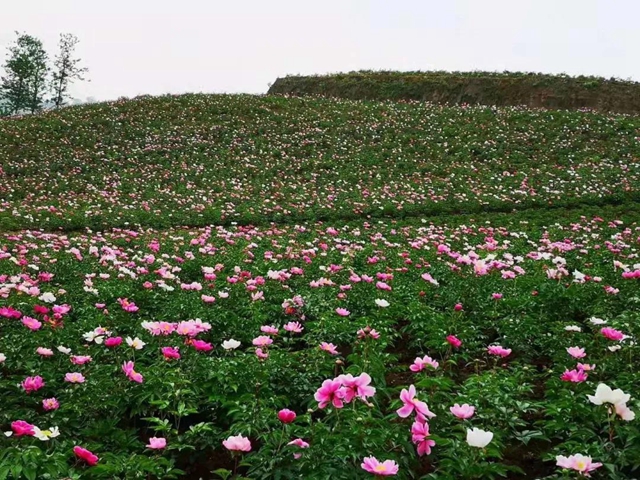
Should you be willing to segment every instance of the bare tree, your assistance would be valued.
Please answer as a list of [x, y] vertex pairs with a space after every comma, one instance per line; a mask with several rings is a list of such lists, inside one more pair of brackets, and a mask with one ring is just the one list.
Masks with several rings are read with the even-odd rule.
[[63, 106], [69, 97], [68, 90], [71, 83], [75, 80], [85, 80], [84, 75], [89, 69], [80, 66], [80, 58], [74, 58], [75, 47], [80, 42], [75, 35], [69, 33], [60, 35], [59, 48], [59, 52], [55, 59], [54, 63], [55, 69], [52, 82], [53, 98], [52, 100], [56, 108]]

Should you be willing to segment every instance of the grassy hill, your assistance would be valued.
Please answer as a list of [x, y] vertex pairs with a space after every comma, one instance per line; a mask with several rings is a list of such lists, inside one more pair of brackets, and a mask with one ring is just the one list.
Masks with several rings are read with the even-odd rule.
[[286, 98], [274, 96], [182, 95], [138, 99], [74, 107], [0, 122], [0, 229], [9, 230], [24, 227], [77, 229], [85, 227], [98, 228], [136, 224], [158, 227], [236, 222], [253, 223], [391, 216], [397, 217], [583, 205], [617, 204], [638, 198], [640, 186], [640, 118], [592, 113], [537, 111], [520, 108], [448, 107], [419, 103], [366, 102], [315, 98]]
[[362, 71], [329, 75], [303, 76], [289, 76], [277, 79], [270, 89], [268, 94], [305, 95], [314, 95], [361, 100], [416, 100], [448, 105], [473, 104], [504, 106], [527, 106], [536, 108], [563, 109], [590, 109], [635, 114], [640, 113], [640, 84], [635, 82], [586, 76], [572, 77], [565, 75], [548, 75], [531, 73], [451, 72], [387, 72]]

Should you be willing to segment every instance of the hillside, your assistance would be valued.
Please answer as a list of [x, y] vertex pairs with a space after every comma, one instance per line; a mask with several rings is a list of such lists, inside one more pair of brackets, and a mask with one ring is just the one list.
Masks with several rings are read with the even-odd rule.
[[304, 95], [314, 95], [359, 100], [416, 100], [448, 105], [473, 104], [501, 106], [526, 106], [536, 108], [563, 109], [591, 109], [633, 114], [640, 114], [640, 83], [595, 77], [572, 77], [564, 75], [549, 75], [529, 73], [451, 72], [386, 72], [362, 71], [342, 74], [307, 76], [289, 76], [277, 79], [269, 90], [269, 94]]
[[81, 106], [0, 122], [0, 229], [9, 230], [24, 227], [77, 229], [141, 224], [145, 226], [200, 225], [224, 222], [256, 223], [386, 216], [432, 215], [564, 206], [614, 204], [640, 198], [640, 118], [573, 112], [536, 111], [513, 107], [500, 109], [433, 106], [423, 103], [363, 102], [310, 98], [210, 95], [164, 96]]

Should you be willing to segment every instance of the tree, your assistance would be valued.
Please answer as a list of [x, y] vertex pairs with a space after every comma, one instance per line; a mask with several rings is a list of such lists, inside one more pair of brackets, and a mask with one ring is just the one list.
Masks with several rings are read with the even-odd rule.
[[2, 94], [0, 98], [4, 103], [8, 111], [13, 114], [29, 111], [33, 113], [41, 109], [45, 94], [48, 69], [48, 56], [40, 40], [32, 36], [16, 32], [17, 38], [14, 45], [9, 47], [8, 57], [4, 67], [6, 75], [1, 79], [0, 90]]
[[79, 64], [81, 60], [78, 58], [74, 58], [75, 47], [79, 42], [78, 38], [72, 34], [60, 34], [59, 52], [55, 60], [54, 65], [56, 69], [53, 74], [52, 89], [54, 94], [52, 101], [57, 109], [65, 104], [65, 100], [69, 98], [68, 91], [70, 83], [74, 80], [84, 80], [83, 74], [87, 72], [88, 68], [81, 68]]

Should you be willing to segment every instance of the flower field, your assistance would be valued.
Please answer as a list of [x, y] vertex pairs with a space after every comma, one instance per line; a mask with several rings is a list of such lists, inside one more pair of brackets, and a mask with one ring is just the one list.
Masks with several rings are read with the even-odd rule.
[[0, 121], [0, 228], [93, 229], [139, 225], [154, 227], [201, 226], [237, 221], [246, 224], [324, 220], [435, 215], [548, 207], [613, 204], [640, 199], [640, 117], [561, 111], [528, 110], [520, 108], [491, 109], [483, 107], [453, 108], [417, 103], [365, 102], [249, 96], [187, 95], [132, 100], [69, 108], [23, 119]]
[[407, 479], [637, 478], [640, 464], [639, 383], [640, 287], [639, 118], [517, 109], [448, 108], [408, 103], [373, 103], [273, 97], [187, 95], [78, 107], [0, 123], [0, 409], [0, 479], [360, 479], [389, 477]]

